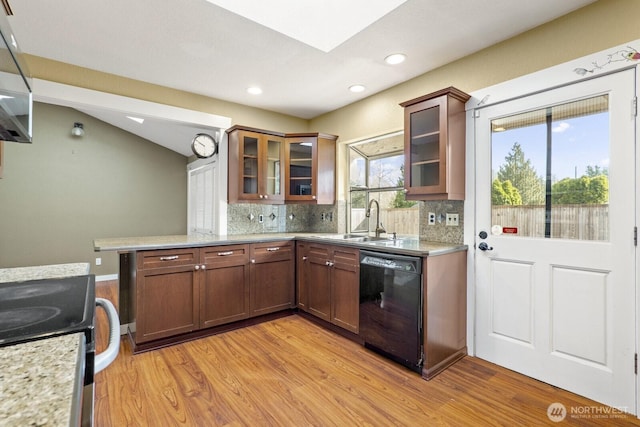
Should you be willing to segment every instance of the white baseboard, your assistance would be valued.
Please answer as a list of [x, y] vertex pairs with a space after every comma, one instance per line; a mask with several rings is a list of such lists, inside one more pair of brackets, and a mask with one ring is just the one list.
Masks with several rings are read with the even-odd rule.
[[95, 280], [96, 282], [105, 281], [118, 280], [118, 274], [112, 274], [108, 275], [104, 275], [96, 276]]

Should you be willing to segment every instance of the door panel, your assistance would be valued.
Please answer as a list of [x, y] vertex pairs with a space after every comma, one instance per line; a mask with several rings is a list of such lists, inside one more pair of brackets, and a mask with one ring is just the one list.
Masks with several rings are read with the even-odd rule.
[[480, 357], [551, 384], [632, 413], [636, 413], [634, 363], [635, 341], [635, 247], [633, 242], [635, 194], [634, 116], [631, 107], [635, 91], [634, 70], [628, 70], [481, 109], [475, 122], [476, 152], [476, 353]]
[[[531, 263], [516, 262], [505, 260], [495, 260], [491, 263], [492, 287], [492, 333], [498, 335], [530, 345], [532, 341], [533, 326], [532, 321], [533, 302], [532, 298], [533, 282], [533, 272]], [[513, 282], [512, 277], [519, 277], [517, 284]]]

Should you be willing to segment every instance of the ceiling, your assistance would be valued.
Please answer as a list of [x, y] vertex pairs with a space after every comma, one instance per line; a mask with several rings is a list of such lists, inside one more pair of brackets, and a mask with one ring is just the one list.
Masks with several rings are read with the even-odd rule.
[[[319, 13], [329, 0], [317, 0], [314, 7], [295, 10], [303, 16], [297, 18], [290, 8], [269, 13], [270, 17], [288, 28], [275, 30], [256, 22], [267, 12], [246, 18], [207, 0], [65, 0], [64, 4], [48, 0], [9, 1], [14, 14], [8, 18], [21, 50], [25, 53], [146, 82], [307, 119], [329, 112], [364, 98], [549, 21], [593, 2], [593, 0], [541, 0], [526, 2], [507, 0], [361, 0], [339, 1], [330, 9], [335, 19], [328, 19]], [[342, 39], [311, 42], [295, 30], [312, 27], [315, 36], [341, 31]], [[265, 4], [264, 0], [218, 0], [226, 7], [241, 3], [247, 11]], [[392, 66], [383, 62], [386, 55], [399, 52], [408, 56], [405, 62]], [[88, 113], [115, 125], [129, 121], [121, 117], [100, 118], [99, 109]], [[377, 16], [372, 11], [363, 22], [359, 15], [374, 3], [382, 8]], [[356, 83], [365, 86], [364, 92], [352, 93], [347, 89]], [[249, 86], [260, 86], [263, 94], [253, 95], [246, 92]], [[286, 5], [287, 0], [271, 0], [270, 6]], [[183, 149], [172, 149], [189, 155], [187, 143]], [[344, 28], [356, 25], [365, 26], [362, 30]], [[162, 141], [139, 135], [162, 145]]]

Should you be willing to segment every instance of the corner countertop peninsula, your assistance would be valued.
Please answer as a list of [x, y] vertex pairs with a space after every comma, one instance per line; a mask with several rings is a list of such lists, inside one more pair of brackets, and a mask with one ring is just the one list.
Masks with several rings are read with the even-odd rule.
[[257, 243], [287, 240], [300, 240], [354, 247], [361, 249], [423, 257], [442, 255], [448, 253], [467, 250], [467, 245], [426, 241], [413, 237], [401, 237], [365, 242], [343, 238], [344, 234], [328, 233], [265, 233], [261, 234], [218, 235], [202, 234], [111, 238], [94, 239], [94, 248], [95, 252], [104, 251], [116, 251], [122, 253], [134, 252], [146, 250], [154, 250], [239, 244]]

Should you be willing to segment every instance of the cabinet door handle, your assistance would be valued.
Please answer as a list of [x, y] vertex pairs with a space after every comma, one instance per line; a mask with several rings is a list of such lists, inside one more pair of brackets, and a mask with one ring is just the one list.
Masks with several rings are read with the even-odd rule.
[[170, 261], [179, 259], [179, 256], [177, 255], [173, 255], [175, 256], [166, 256], [160, 257], [160, 260], [163, 261]]
[[206, 270], [206, 265], [203, 264], [201, 267], [202, 270]]
[[200, 269], [200, 265], [195, 265], [195, 270], [199, 270]]
[[268, 195], [264, 195], [264, 199], [268, 199]]
[[251, 259], [251, 263], [254, 264], [255, 264], [256, 260], [255, 262], [255, 259]]
[[234, 252], [232, 251], [227, 251], [223, 252], [218, 252], [217, 255], [220, 256], [228, 256], [233, 255]]
[[264, 196], [261, 194], [259, 196], [260, 199], [263, 199]]
[[302, 259], [304, 261], [305, 261], [309, 258], [307, 256], [303, 256]]
[[280, 250], [280, 247], [268, 247], [270, 248], [266, 248], [266, 251], [272, 252]]
[[316, 200], [316, 196], [314, 195], [312, 195], [312, 199], [315, 200]]
[[334, 262], [330, 262], [329, 260], [328, 265], [330, 267], [332, 267], [334, 264]]

